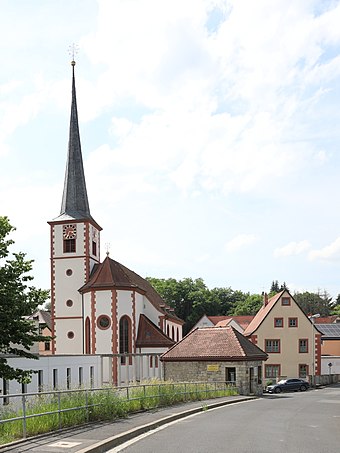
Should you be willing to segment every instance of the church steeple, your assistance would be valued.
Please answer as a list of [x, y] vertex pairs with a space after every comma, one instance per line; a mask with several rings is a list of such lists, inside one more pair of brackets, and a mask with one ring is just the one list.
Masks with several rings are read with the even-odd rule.
[[66, 217], [78, 220], [85, 219], [92, 219], [90, 212], [87, 194], [84, 170], [82, 156], [79, 129], [76, 97], [75, 78], [75, 61], [72, 61], [72, 98], [70, 124], [69, 135], [68, 154], [66, 168], [61, 210], [59, 218]]

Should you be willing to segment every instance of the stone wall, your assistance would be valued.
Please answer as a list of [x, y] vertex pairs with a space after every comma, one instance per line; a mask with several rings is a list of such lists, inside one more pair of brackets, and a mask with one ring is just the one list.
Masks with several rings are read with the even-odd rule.
[[[226, 368], [236, 368], [236, 379], [235, 383], [239, 390], [240, 394], [246, 395], [251, 393], [258, 394], [263, 394], [262, 382], [259, 382], [258, 375], [258, 367], [262, 365], [262, 362], [258, 361], [217, 362], [215, 361], [201, 361], [183, 362], [164, 362], [164, 379], [180, 382], [186, 382], [190, 381], [205, 382], [227, 381], [226, 374]], [[252, 389], [250, 385], [250, 368], [253, 368]]]

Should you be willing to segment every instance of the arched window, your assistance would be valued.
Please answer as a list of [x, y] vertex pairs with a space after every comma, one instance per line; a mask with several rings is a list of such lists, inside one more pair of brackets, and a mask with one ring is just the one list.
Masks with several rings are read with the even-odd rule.
[[177, 343], [179, 340], [179, 329], [177, 326]]
[[167, 336], [169, 337], [170, 336], [170, 332], [169, 325], [167, 325]]
[[91, 353], [90, 350], [90, 321], [89, 317], [87, 317], [85, 323], [85, 352], [86, 354], [90, 354]]
[[[122, 354], [126, 353], [130, 353], [132, 352], [132, 348], [131, 325], [131, 321], [129, 317], [128, 316], [124, 316], [120, 319], [119, 326], [119, 353]], [[126, 363], [125, 358], [126, 357], [122, 357], [121, 359], [121, 363], [124, 364]], [[132, 363], [132, 359], [130, 358], [129, 362]]]
[[175, 333], [174, 326], [172, 326], [172, 337], [171, 337], [174, 341], [175, 339]]

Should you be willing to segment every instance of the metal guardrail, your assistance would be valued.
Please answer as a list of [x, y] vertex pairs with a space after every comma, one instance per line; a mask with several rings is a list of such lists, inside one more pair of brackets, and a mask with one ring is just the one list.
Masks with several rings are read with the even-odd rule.
[[[85, 422], [90, 422], [90, 413], [93, 408], [100, 406], [105, 406], [105, 403], [92, 403], [93, 396], [105, 392], [118, 398], [121, 403], [157, 398], [161, 401], [167, 397], [165, 390], [171, 388], [173, 395], [180, 395], [184, 396], [184, 401], [189, 400], [191, 395], [196, 395], [196, 399], [202, 400], [215, 397], [217, 393], [231, 388], [236, 390], [235, 383], [222, 381], [215, 382], [189, 382], [145, 384], [115, 387], [94, 388], [66, 390], [55, 390], [44, 392], [0, 395], [0, 426], [7, 423], [11, 423], [22, 420], [22, 438], [27, 438], [27, 421], [37, 417], [58, 415], [58, 430], [63, 428], [62, 414], [68, 412], [85, 410]], [[34, 405], [30, 405], [30, 398], [36, 398], [38, 402], [44, 398], [51, 401], [56, 405], [56, 409], [38, 413], [28, 413], [28, 407], [30, 412], [34, 409]], [[71, 394], [80, 394], [85, 404], [63, 408], [63, 396], [73, 395]], [[136, 391], [140, 391], [139, 396], [135, 396]], [[14, 413], [21, 414], [13, 417]], [[203, 393], [205, 397], [200, 397]]]

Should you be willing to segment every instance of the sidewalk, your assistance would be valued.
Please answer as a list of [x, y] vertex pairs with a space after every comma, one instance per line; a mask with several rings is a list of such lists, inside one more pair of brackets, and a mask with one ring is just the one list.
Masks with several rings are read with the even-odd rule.
[[133, 438], [162, 425], [195, 413], [230, 404], [255, 399], [255, 397], [243, 396], [230, 396], [182, 404], [132, 415], [125, 419], [120, 419], [113, 422], [109, 422], [95, 423], [31, 438], [0, 447], [0, 453], [66, 453], [102, 453]]

